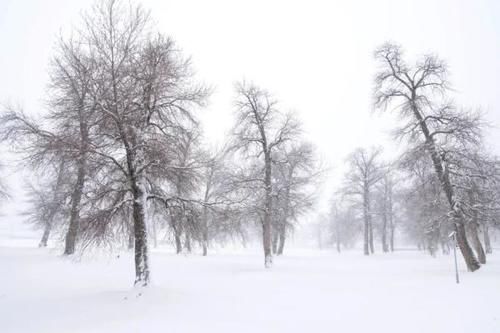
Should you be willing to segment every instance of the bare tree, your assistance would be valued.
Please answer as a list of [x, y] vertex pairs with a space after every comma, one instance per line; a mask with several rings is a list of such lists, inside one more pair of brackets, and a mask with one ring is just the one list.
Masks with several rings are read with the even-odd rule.
[[371, 148], [369, 149], [359, 148], [350, 154], [347, 160], [349, 166], [349, 170], [346, 175], [342, 191], [344, 195], [348, 195], [361, 200], [361, 205], [363, 213], [363, 219], [364, 231], [363, 229], [364, 241], [363, 250], [365, 255], [374, 254], [373, 226], [372, 221], [372, 193], [374, 189], [374, 185], [378, 183], [383, 177], [384, 172], [378, 161], [381, 152], [381, 148]]
[[171, 158], [178, 145], [178, 139], [183, 136], [187, 128], [196, 122], [192, 109], [203, 104], [208, 94], [208, 89], [194, 83], [189, 60], [184, 58], [171, 39], [160, 35], [153, 36], [150, 32], [151, 22], [149, 14], [139, 6], [129, 6], [120, 1], [108, 0], [96, 5], [84, 18], [85, 24], [82, 30], [83, 43], [88, 48], [93, 60], [99, 67], [96, 75], [92, 76], [90, 95], [96, 102], [97, 122], [95, 127], [96, 139], [91, 148], [92, 154], [98, 157], [103, 172], [95, 178], [102, 177], [99, 188], [93, 194], [94, 208], [93, 214], [86, 219], [85, 225], [88, 235], [93, 228], [102, 235], [104, 221], [112, 222], [120, 211], [132, 205], [136, 278], [134, 284], [145, 286], [149, 283], [149, 268], [147, 226], [149, 206], [146, 201], [157, 199], [166, 203], [164, 188], [172, 169]]
[[401, 47], [387, 42], [375, 51], [375, 58], [379, 61], [380, 67], [375, 79], [375, 105], [384, 110], [393, 105], [405, 122], [397, 135], [409, 138], [427, 152], [440, 182], [452, 213], [459, 247], [469, 270], [476, 271], [480, 266], [467, 240], [465, 230], [465, 219], [451, 179], [445, 155], [445, 147], [451, 142], [458, 142], [462, 145], [474, 144], [478, 141], [479, 119], [476, 114], [459, 111], [448, 104], [443, 105], [439, 103], [448, 89], [447, 72], [446, 64], [435, 56], [431, 55], [425, 56], [413, 66], [406, 64], [402, 58]]
[[273, 248], [273, 252], [278, 255], [282, 255], [284, 248], [287, 234], [293, 226], [293, 222], [310, 209], [314, 201], [313, 190], [318, 183], [321, 171], [317, 170], [314, 149], [310, 143], [303, 141], [283, 145], [273, 156], [274, 178], [274, 205], [273, 209], [276, 217], [274, 223]]
[[298, 125], [291, 114], [283, 114], [278, 111], [276, 100], [266, 91], [252, 84], [241, 83], [237, 85], [236, 116], [236, 123], [234, 129], [235, 149], [243, 151], [248, 156], [254, 158], [262, 158], [263, 162], [262, 174], [256, 180], [264, 191], [262, 225], [264, 254], [265, 258], [265, 268], [272, 267], [272, 216], [273, 212], [272, 205], [273, 192], [272, 183], [272, 157], [274, 151], [294, 137], [299, 132]]

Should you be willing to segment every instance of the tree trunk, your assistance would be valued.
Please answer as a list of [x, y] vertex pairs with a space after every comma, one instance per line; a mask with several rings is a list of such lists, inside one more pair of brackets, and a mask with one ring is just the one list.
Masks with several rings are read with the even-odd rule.
[[150, 279], [149, 260], [147, 240], [146, 215], [146, 194], [143, 185], [133, 178], [131, 185], [134, 199], [133, 208], [134, 229], [135, 247], [134, 246], [135, 254], [135, 269], [136, 275], [134, 285], [139, 286], [148, 286]]
[[393, 195], [392, 190], [393, 192], [392, 181], [391, 183], [391, 187], [389, 195], [388, 211], [389, 227], [390, 235], [389, 246], [390, 252], [394, 252], [394, 242], [395, 226], [393, 218]]
[[[426, 147], [429, 153], [435, 170], [440, 181], [441, 185], [449, 203], [450, 207], [453, 212], [454, 222], [458, 245], [469, 271], [474, 271], [480, 268], [480, 265], [471, 248], [466, 237], [465, 226], [465, 219], [456, 202], [453, 191], [453, 187], [450, 181], [448, 173], [444, 170], [444, 162], [439, 154], [434, 140], [430, 133], [426, 123], [420, 113], [416, 104], [412, 104], [412, 110], [420, 126], [426, 142]], [[412, 96], [412, 100], [416, 100], [416, 96]]]
[[271, 159], [270, 152], [266, 151], [265, 156], [265, 206], [263, 224], [263, 245], [265, 260], [265, 267], [268, 268], [272, 267], [273, 258], [272, 257], [272, 223], [271, 219], [272, 207], [272, 194], [271, 171]]
[[277, 251], [277, 255], [282, 255], [284, 250], [285, 243], [286, 237], [286, 225], [282, 225], [280, 228], [279, 233], [279, 243]]
[[[474, 250], [475, 251], [479, 261], [482, 265], [486, 263], [486, 257], [485, 252], [480, 240], [478, 233], [478, 227], [476, 222], [475, 221], [471, 221], [471, 222], [468, 229], [470, 237]], [[477, 212], [475, 212], [474, 215], [477, 215]], [[476, 219], [476, 217], [473, 218]]]
[[39, 244], [39, 247], [47, 247], [47, 244], [49, 237], [51, 231], [52, 225], [51, 223], [46, 223], [43, 234], [41, 240]]
[[208, 214], [207, 207], [205, 206], [203, 207], [202, 220], [203, 218], [202, 223], [203, 228], [202, 235], [202, 242], [203, 256], [207, 256], [208, 252]]
[[381, 239], [382, 243], [382, 251], [385, 253], [389, 251], [388, 245], [387, 242], [387, 211], [384, 206], [383, 220], [382, 227], [382, 235]]
[[370, 217], [369, 222], [369, 237], [370, 253], [373, 254], [374, 254], [374, 244], [373, 229], [373, 225]]
[[191, 238], [189, 234], [189, 232], [185, 232], [185, 240], [184, 247], [187, 253], [191, 253], [192, 251], [191, 242]]
[[490, 239], [489, 234], [489, 229], [487, 225], [485, 223], [483, 230], [484, 242], [485, 246], [485, 250], [487, 254], [491, 254], [492, 252], [492, 248]]
[[79, 228], [80, 218], [79, 214], [80, 210], [80, 204], [83, 191], [86, 173], [86, 166], [85, 155], [80, 157], [80, 159], [77, 174], [77, 180], [73, 192], [71, 196], [71, 201], [70, 218], [68, 230], [66, 234], [65, 240], [65, 244], [64, 255], [70, 255], [74, 254], [77, 237]]
[[157, 233], [156, 220], [153, 220], [152, 223], [153, 242], [154, 249], [155, 247], [156, 249], [158, 244]]
[[174, 235], [176, 247], [176, 254], [180, 254], [182, 251], [182, 243], [180, 234], [176, 233]]
[[272, 252], [273, 254], [277, 254], [278, 244], [279, 238], [279, 234], [280, 233], [276, 232], [278, 228], [276, 226], [275, 231], [273, 234], [272, 248]]
[[363, 249], [364, 251], [364, 255], [370, 255], [370, 251], [369, 247], [370, 241], [370, 233], [369, 206], [369, 202], [367, 186], [366, 181], [364, 185], [363, 206], [364, 230], [364, 245]]
[[394, 252], [394, 240], [395, 228], [393, 224], [391, 222], [390, 231], [390, 251], [393, 252]]

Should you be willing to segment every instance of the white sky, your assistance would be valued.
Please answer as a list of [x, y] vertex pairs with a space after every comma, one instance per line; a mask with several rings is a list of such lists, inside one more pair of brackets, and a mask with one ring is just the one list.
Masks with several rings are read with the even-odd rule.
[[[384, 145], [389, 156], [395, 148], [388, 133], [392, 124], [389, 117], [371, 113], [371, 93], [375, 66], [372, 56], [375, 47], [390, 39], [403, 45], [408, 56], [416, 56], [422, 53], [435, 52], [448, 61], [452, 75], [452, 83], [457, 92], [457, 101], [471, 107], [481, 106], [496, 127], [500, 124], [500, 1], [430, 0], [407, 0], [269, 1], [260, 0], [248, 1], [142, 0], [144, 7], [151, 10], [160, 31], [173, 37], [186, 54], [191, 56], [200, 79], [217, 88], [203, 117], [207, 138], [212, 141], [222, 140], [232, 121], [233, 82], [244, 78], [270, 90], [288, 108], [296, 110], [304, 124], [307, 137], [316, 144], [322, 157], [333, 169], [324, 189], [324, 198], [329, 196], [344, 170], [342, 166], [345, 156], [354, 148], [365, 145]], [[0, 0], [0, 101], [13, 101], [23, 105], [27, 112], [35, 114], [43, 111], [42, 99], [47, 79], [46, 70], [54, 41], [60, 31], [69, 29], [79, 18], [79, 12], [93, 4], [91, 0]], [[499, 128], [492, 128], [488, 137], [496, 152], [500, 152]], [[17, 196], [13, 203], [23, 200]], [[325, 198], [321, 205], [324, 210], [326, 203]]]

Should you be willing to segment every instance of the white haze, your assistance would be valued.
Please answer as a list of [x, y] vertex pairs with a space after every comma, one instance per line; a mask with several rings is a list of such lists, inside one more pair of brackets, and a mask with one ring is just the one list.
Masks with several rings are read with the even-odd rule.
[[[371, 55], [375, 47], [387, 40], [399, 42], [411, 57], [430, 52], [437, 53], [449, 63], [457, 101], [462, 105], [482, 108], [495, 127], [500, 124], [498, 90], [500, 86], [500, 25], [499, 21], [500, 5], [498, 1], [433, 0], [333, 1], [203, 1], [187, 0], [180, 1], [144, 0], [138, 2], [151, 11], [160, 31], [172, 36], [187, 55], [191, 56], [199, 77], [215, 88], [211, 103], [202, 117], [206, 139], [214, 144], [223, 141], [232, 123], [233, 83], [244, 78], [270, 90], [282, 103], [283, 108], [296, 110], [303, 122], [307, 137], [317, 146], [323, 161], [331, 170], [321, 192], [319, 211], [327, 211], [328, 199], [344, 170], [343, 164], [346, 154], [358, 146], [383, 145], [387, 156], [395, 156], [398, 146], [392, 140], [389, 133], [394, 124], [390, 116], [372, 112], [372, 82], [375, 65]], [[47, 67], [57, 35], [62, 31], [67, 32], [79, 19], [79, 13], [92, 5], [93, 1], [39, 0], [1, 0], [0, 5], [0, 76], [0, 100], [20, 103], [29, 114], [41, 113], [47, 76]], [[22, 199], [19, 177], [9, 170], [15, 194], [10, 206], [20, 207]], [[500, 152], [499, 134], [488, 133], [488, 141], [496, 152]]]

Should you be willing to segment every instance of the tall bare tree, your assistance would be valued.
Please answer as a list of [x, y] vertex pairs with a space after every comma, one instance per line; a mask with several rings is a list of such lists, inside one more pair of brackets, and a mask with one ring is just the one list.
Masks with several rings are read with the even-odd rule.
[[100, 129], [106, 136], [106, 144], [120, 151], [123, 159], [117, 160], [115, 152], [103, 154], [128, 182], [128, 188], [132, 197], [135, 247], [136, 284], [145, 285], [149, 284], [149, 268], [146, 224], [147, 218], [147, 200], [151, 185], [169, 175], [171, 169], [170, 158], [177, 145], [179, 136], [184, 138], [185, 128], [196, 122], [192, 111], [194, 107], [203, 105], [209, 91], [204, 87], [194, 83], [189, 60], [184, 58], [171, 39], [158, 35], [152, 39], [149, 33], [150, 15], [140, 7], [131, 8], [117, 1], [110, 0], [98, 6], [87, 20], [88, 39], [97, 58], [102, 67], [100, 77], [96, 83], [102, 85], [99, 103], [99, 110], [103, 118]]
[[299, 128], [291, 113], [283, 114], [277, 108], [277, 101], [266, 91], [252, 84], [241, 83], [236, 86], [237, 93], [236, 106], [236, 123], [234, 129], [235, 149], [240, 150], [249, 157], [259, 159], [263, 161], [262, 173], [256, 181], [260, 184], [264, 194], [263, 199], [262, 233], [265, 262], [265, 268], [272, 267], [272, 232], [273, 198], [272, 177], [273, 162], [272, 157], [274, 151], [297, 135]]
[[381, 66], [375, 78], [375, 107], [386, 110], [390, 107], [395, 109], [405, 121], [397, 135], [409, 138], [411, 142], [426, 151], [440, 182], [452, 213], [459, 247], [469, 270], [474, 271], [478, 269], [480, 265], [470, 246], [465, 233], [465, 219], [449, 171], [449, 165], [446, 159], [446, 146], [452, 143], [459, 143], [463, 146], [476, 144], [479, 136], [480, 120], [476, 114], [457, 110], [449, 104], [443, 102], [443, 97], [449, 88], [447, 67], [445, 63], [434, 55], [426, 55], [413, 66], [408, 65], [402, 58], [402, 50], [398, 45], [387, 43], [375, 50], [375, 57]]

